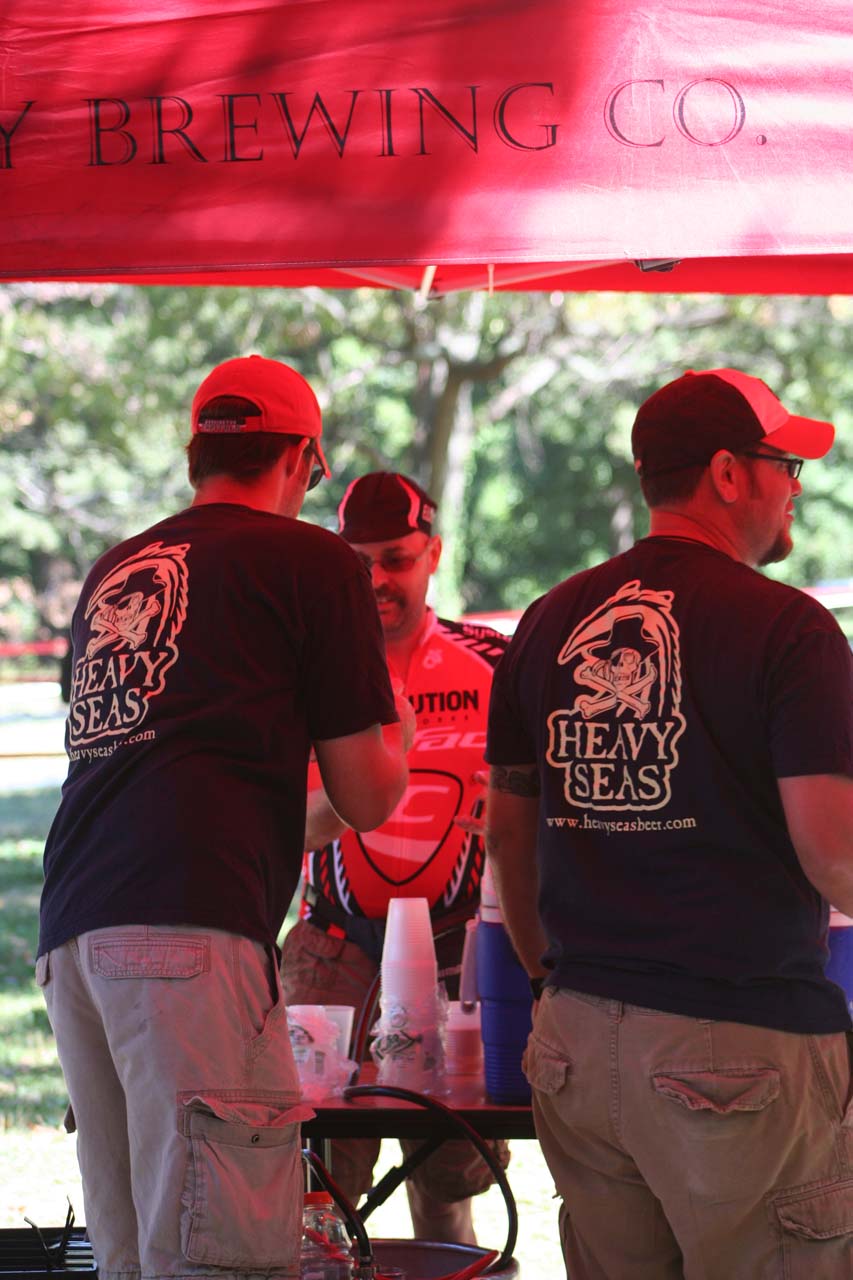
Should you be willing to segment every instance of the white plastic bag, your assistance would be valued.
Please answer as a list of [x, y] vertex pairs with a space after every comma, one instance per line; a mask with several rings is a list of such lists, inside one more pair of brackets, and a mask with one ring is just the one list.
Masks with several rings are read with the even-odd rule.
[[326, 1013], [322, 1005], [299, 1005], [288, 1008], [287, 1014], [291, 1045], [299, 1077], [303, 1097], [310, 1102], [316, 1102], [328, 1096], [340, 1095], [350, 1080], [357, 1064], [337, 1050], [338, 1026]]

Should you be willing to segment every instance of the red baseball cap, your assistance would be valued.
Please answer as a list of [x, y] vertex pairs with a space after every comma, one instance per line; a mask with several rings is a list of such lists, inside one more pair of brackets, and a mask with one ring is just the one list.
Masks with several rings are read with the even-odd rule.
[[[256, 355], [227, 360], [212, 370], [197, 389], [192, 404], [191, 421], [193, 434], [278, 433], [311, 438], [316, 441], [316, 450], [327, 477], [331, 474], [319, 443], [322, 432], [321, 410], [315, 394], [303, 376], [285, 363]], [[224, 399], [243, 402], [229, 407], [225, 417], [216, 405]]]
[[632, 449], [642, 475], [650, 476], [708, 462], [719, 449], [727, 449], [734, 453], [762, 444], [808, 459], [822, 458], [832, 447], [836, 428], [830, 423], [790, 414], [762, 380], [727, 367], [703, 372], [689, 371], [658, 390], [639, 407], [632, 433]]

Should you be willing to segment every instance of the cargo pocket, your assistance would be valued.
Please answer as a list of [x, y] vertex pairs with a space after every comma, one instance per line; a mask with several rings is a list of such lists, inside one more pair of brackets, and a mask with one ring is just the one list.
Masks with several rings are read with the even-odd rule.
[[522, 1069], [532, 1088], [543, 1094], [554, 1095], [562, 1090], [570, 1077], [572, 1069], [571, 1062], [555, 1048], [540, 1038], [533, 1032], [529, 1037], [522, 1061]]
[[659, 1071], [652, 1074], [652, 1084], [656, 1093], [669, 1098], [690, 1111], [707, 1111], [722, 1115], [740, 1112], [761, 1111], [773, 1102], [780, 1094], [780, 1072], [772, 1067], [738, 1067], [717, 1069], [713, 1071], [674, 1069], [668, 1072]]
[[182, 1199], [181, 1244], [185, 1257], [192, 1262], [243, 1270], [297, 1268], [300, 1245], [303, 1192], [299, 1122], [311, 1118], [315, 1112], [289, 1095], [231, 1091], [180, 1094], [178, 1098], [178, 1128], [188, 1138], [188, 1159]]
[[786, 1194], [773, 1202], [781, 1229], [781, 1245], [785, 1280], [820, 1280], [853, 1276], [853, 1179]]

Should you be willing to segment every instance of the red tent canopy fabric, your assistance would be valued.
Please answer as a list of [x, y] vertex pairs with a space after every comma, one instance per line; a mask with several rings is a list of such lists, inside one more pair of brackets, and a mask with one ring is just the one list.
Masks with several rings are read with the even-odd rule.
[[0, 44], [0, 184], [5, 214], [0, 279], [109, 279], [140, 283], [381, 285], [439, 292], [456, 288], [637, 289], [736, 292], [853, 292], [853, 222], [851, 208], [853, 35], [848, 0], [505, 0], [434, 0], [417, 10], [384, 0], [161, 0], [142, 9], [112, 0], [6, 0]]

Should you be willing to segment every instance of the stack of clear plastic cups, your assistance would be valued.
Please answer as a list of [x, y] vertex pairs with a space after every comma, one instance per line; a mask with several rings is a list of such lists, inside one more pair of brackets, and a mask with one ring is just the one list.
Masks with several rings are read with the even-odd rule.
[[438, 987], [437, 964], [428, 901], [424, 898], [392, 898], [389, 903], [381, 965], [380, 1018], [371, 1052], [378, 1065], [379, 1083], [409, 1088], [422, 1092], [436, 1092], [444, 1083], [444, 1059], [441, 1033], [446, 1003]]

